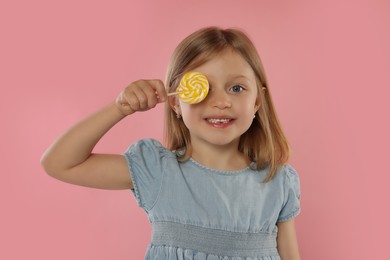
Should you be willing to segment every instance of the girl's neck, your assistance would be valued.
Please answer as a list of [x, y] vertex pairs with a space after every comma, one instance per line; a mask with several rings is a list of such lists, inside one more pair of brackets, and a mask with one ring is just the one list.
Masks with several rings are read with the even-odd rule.
[[191, 157], [196, 161], [201, 164], [213, 169], [225, 171], [233, 171], [240, 170], [246, 167], [251, 163], [248, 157], [242, 153], [238, 151], [238, 145], [233, 144], [222, 146], [204, 146], [197, 144], [192, 144], [193, 148]]

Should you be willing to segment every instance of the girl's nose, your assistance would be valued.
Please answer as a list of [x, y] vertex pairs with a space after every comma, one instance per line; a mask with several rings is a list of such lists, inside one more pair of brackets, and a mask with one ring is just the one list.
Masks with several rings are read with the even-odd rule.
[[217, 90], [219, 89], [210, 89], [209, 98], [210, 105], [217, 108], [222, 109], [230, 108], [232, 104], [231, 105], [231, 100], [228, 93], [223, 89]]

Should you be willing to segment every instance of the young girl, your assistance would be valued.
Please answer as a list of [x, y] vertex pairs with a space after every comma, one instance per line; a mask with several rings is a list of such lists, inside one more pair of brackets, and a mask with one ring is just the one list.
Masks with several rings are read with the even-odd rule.
[[[223, 29], [212, 27], [202, 29], [192, 34], [182, 41], [176, 49], [169, 64], [165, 86], [161, 80], [140, 80], [132, 83], [122, 91], [115, 101], [77, 124], [60, 137], [43, 155], [42, 164], [49, 175], [66, 182], [84, 186], [106, 189], [131, 189], [138, 203], [146, 212], [153, 228], [152, 237], [145, 259], [282, 259], [300, 259], [293, 220], [300, 212], [300, 195], [299, 178], [296, 172], [287, 162], [289, 155], [289, 146], [278, 121], [271, 99], [269, 88], [260, 59], [254, 46], [244, 33], [235, 29]], [[124, 118], [138, 111], [145, 111], [153, 108], [159, 103], [166, 103], [166, 135], [167, 147], [152, 139], [144, 139], [135, 143], [122, 155], [96, 154], [91, 152], [95, 145], [109, 129]], [[211, 86], [206, 100], [190, 106], [174, 96], [167, 96], [167, 92], [174, 92], [184, 74], [190, 70], [205, 74]]]

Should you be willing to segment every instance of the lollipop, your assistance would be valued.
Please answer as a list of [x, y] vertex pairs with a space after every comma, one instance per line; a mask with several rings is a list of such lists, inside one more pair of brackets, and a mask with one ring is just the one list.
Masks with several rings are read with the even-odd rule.
[[187, 72], [180, 81], [180, 85], [177, 87], [176, 92], [170, 93], [167, 95], [169, 96], [177, 94], [179, 98], [184, 102], [188, 104], [196, 104], [204, 100], [208, 94], [209, 88], [209, 84], [206, 76], [200, 73], [196, 72]]

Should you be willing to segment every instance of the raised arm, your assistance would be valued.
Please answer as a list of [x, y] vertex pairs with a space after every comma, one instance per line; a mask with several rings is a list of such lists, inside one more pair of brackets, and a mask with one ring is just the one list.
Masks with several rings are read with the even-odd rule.
[[61, 136], [46, 150], [41, 159], [41, 163], [46, 172], [51, 176], [62, 181], [78, 185], [103, 189], [127, 189], [132, 188], [132, 184], [129, 172], [125, 158], [119, 154], [96, 154], [91, 152], [98, 142], [111, 128], [125, 117], [137, 111], [145, 111], [154, 107], [159, 103], [166, 101], [166, 93], [163, 83], [159, 80], [141, 80], [131, 84], [124, 90], [121, 93], [114, 102], [86, 118], [75, 125], [68, 130]]

